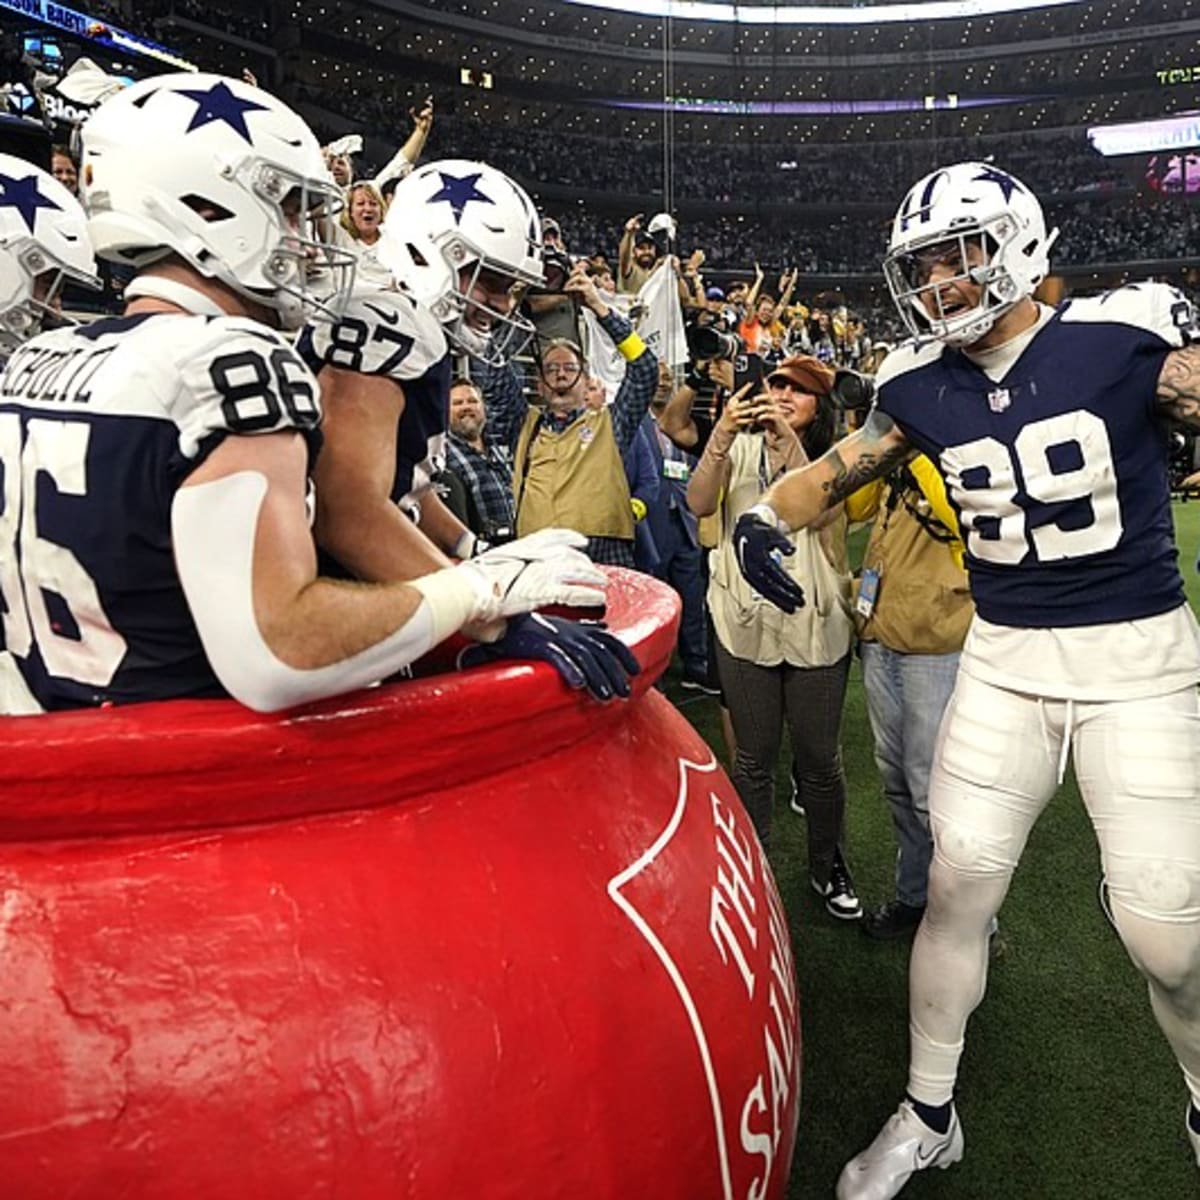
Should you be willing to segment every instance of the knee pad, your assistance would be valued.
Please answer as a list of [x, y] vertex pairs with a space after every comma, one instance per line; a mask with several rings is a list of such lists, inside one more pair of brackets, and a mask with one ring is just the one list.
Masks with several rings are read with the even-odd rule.
[[1145, 911], [1145, 915], [1155, 917], [1179, 918], [1192, 904], [1193, 880], [1185, 869], [1177, 863], [1163, 860], [1142, 860], [1129, 863], [1127, 870], [1134, 903]]
[[977, 831], [955, 821], [939, 821], [934, 823], [935, 853], [954, 871], [966, 874], [978, 874], [983, 868], [987, 858], [983, 840]]
[[1110, 881], [1112, 902], [1117, 912], [1120, 931], [1129, 953], [1146, 976], [1166, 992], [1176, 991], [1191, 982], [1200, 966], [1200, 909], [1195, 902], [1198, 889], [1195, 873], [1176, 862], [1151, 858], [1134, 858], [1122, 864], [1115, 879]]
[[959, 875], [996, 877], [1010, 874], [1016, 867], [1024, 842], [1023, 831], [1015, 831], [1006, 835], [1003, 831], [985, 829], [955, 817], [933, 814], [931, 820], [935, 857]]

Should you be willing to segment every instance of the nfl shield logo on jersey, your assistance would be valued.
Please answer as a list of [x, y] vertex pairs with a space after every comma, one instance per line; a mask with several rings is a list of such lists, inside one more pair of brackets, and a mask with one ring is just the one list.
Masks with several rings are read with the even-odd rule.
[[987, 394], [987, 400], [991, 411], [995, 413], [1000, 413], [1006, 410], [1011, 404], [1011, 396], [1009, 390], [1005, 388], [998, 388], [991, 391]]

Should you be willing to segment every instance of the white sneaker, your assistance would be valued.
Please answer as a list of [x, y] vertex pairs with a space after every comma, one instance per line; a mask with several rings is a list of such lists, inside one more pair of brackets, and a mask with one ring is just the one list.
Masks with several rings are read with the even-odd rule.
[[914, 1172], [934, 1166], [943, 1169], [962, 1159], [964, 1140], [956, 1111], [952, 1107], [950, 1125], [945, 1135], [935, 1132], [919, 1118], [910, 1102], [905, 1100], [867, 1149], [849, 1161], [839, 1177], [836, 1193], [837, 1200], [889, 1200], [897, 1195]]

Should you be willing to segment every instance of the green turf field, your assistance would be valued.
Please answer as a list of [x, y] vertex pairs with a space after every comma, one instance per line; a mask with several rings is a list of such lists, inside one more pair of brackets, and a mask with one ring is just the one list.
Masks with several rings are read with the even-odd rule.
[[[961, 1200], [1180, 1200], [1200, 1194], [1200, 1184], [1183, 1129], [1186, 1095], [1178, 1069], [1150, 1014], [1146, 990], [1096, 904], [1099, 852], [1071, 776], [1036, 826], [1000, 919], [1002, 946], [990, 972], [988, 994], [970, 1024], [957, 1097], [966, 1140], [966, 1158], [956, 1167], [915, 1177], [903, 1196]], [[807, 882], [804, 820], [786, 807], [786, 751], [781, 760], [771, 859], [791, 919], [802, 1014], [804, 1066], [798, 1146], [788, 1195], [791, 1200], [829, 1200], [843, 1161], [869, 1143], [902, 1096], [906, 1078], [907, 1020], [906, 967], [910, 944], [877, 944], [827, 916]], [[874, 769], [859, 666], [855, 661], [845, 713], [843, 749], [849, 788], [848, 853], [861, 897], [870, 906], [890, 897], [894, 849], [890, 823]], [[1200, 536], [1200, 501], [1175, 506], [1177, 537], [1191, 602], [1200, 604], [1200, 582], [1193, 567]], [[722, 755], [716, 701], [694, 698], [669, 681], [668, 694]]]

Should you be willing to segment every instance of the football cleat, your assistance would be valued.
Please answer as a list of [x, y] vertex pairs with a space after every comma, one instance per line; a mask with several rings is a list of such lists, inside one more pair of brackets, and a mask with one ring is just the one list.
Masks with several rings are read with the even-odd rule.
[[932, 1167], [943, 1169], [959, 1161], [963, 1154], [964, 1139], [956, 1111], [952, 1106], [950, 1124], [946, 1134], [937, 1133], [922, 1121], [909, 1101], [904, 1100], [869, 1147], [847, 1163], [839, 1178], [836, 1191], [837, 1200], [890, 1200], [898, 1194], [914, 1172]]

